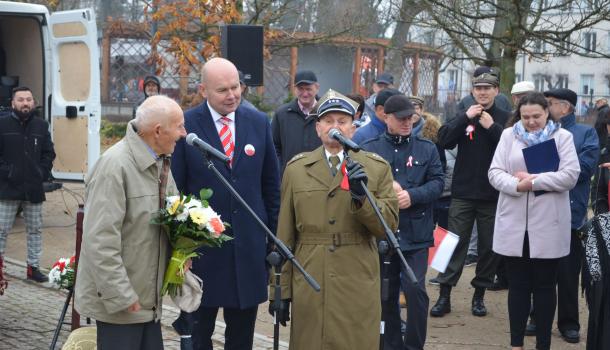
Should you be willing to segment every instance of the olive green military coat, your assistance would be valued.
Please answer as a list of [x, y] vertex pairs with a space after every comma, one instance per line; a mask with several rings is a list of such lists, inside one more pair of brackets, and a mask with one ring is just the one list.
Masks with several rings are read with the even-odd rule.
[[[333, 179], [322, 146], [314, 151], [295, 156], [287, 166], [283, 177], [281, 205], [278, 226], [278, 235], [294, 252], [297, 259], [322, 287], [318, 294], [304, 281], [301, 274], [288, 263], [284, 265], [282, 276], [282, 299], [292, 298], [292, 305], [290, 349], [331, 349], [370, 350], [378, 347], [381, 308], [380, 303], [380, 273], [376, 239], [384, 237], [385, 233], [368, 200], [359, 208], [354, 205], [349, 192], [340, 188], [343, 177], [340, 171]], [[360, 152], [349, 156], [363, 165], [369, 179], [368, 186], [374, 196], [384, 218], [392, 230], [396, 230], [398, 217], [398, 203], [392, 187], [392, 175], [388, 164], [374, 153]]]

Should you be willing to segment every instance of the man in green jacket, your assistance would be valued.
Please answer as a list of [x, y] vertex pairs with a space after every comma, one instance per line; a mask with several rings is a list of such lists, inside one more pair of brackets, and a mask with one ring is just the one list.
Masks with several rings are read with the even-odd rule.
[[324, 145], [311, 152], [297, 154], [287, 165], [282, 183], [281, 204], [277, 231], [279, 236], [295, 253], [296, 258], [303, 266], [320, 284], [322, 291], [318, 293], [314, 292], [299, 273], [293, 271], [291, 264], [284, 264], [281, 278], [283, 307], [277, 321], [285, 325], [288, 318], [288, 305], [292, 304], [293, 319], [290, 336], [290, 350], [308, 349], [327, 350], [336, 349], [369, 350], [379, 347], [379, 330], [381, 318], [379, 261], [376, 242], [376, 238], [383, 238], [385, 233], [371, 205], [365, 196], [361, 181], [366, 183], [390, 229], [396, 230], [398, 218], [398, 202], [392, 186], [392, 173], [387, 162], [376, 154], [362, 151], [357, 153], [350, 152], [348, 161], [341, 145], [329, 136], [329, 131], [334, 128], [348, 138], [354, 133], [353, 118], [357, 107], [353, 101], [330, 89], [314, 108], [316, 119], [316, 131]]
[[144, 101], [137, 111], [135, 120], [129, 121], [125, 138], [104, 153], [86, 179], [86, 201], [82, 247], [75, 290], [75, 308], [81, 315], [97, 319], [97, 347], [101, 350], [163, 349], [160, 322], [162, 305], [160, 292], [170, 253], [170, 247], [166, 236], [158, 225], [151, 224], [151, 219], [161, 206], [166, 195], [175, 194], [177, 190], [169, 169], [169, 155], [173, 152], [176, 142], [186, 135], [182, 110], [176, 102], [166, 96], [153, 96]]

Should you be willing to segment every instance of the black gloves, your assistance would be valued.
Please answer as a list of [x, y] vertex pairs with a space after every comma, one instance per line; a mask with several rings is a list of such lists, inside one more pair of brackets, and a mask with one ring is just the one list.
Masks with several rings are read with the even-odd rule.
[[368, 181], [368, 178], [364, 170], [363, 166], [359, 163], [350, 159], [346, 164], [346, 168], [348, 177], [350, 192], [353, 199], [362, 202], [365, 196], [365, 191], [363, 187], [362, 182], [366, 185]]
[[[282, 299], [280, 302], [280, 309], [277, 314], [277, 322], [283, 326], [285, 327], [286, 326], [286, 322], [290, 321], [290, 299]], [[268, 312], [272, 315], [270, 316], [275, 316], [275, 301], [269, 301], [269, 305]]]

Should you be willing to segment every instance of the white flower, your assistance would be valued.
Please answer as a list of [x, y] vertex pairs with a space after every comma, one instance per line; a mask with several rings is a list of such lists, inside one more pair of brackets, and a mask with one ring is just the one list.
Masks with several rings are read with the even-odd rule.
[[176, 216], [176, 220], [183, 222], [184, 222], [188, 219], [189, 215], [189, 209], [185, 208]]
[[192, 198], [191, 199], [187, 204], [186, 202], [185, 206], [186, 208], [191, 209], [198, 208], [202, 208], [202, 204], [199, 200]]

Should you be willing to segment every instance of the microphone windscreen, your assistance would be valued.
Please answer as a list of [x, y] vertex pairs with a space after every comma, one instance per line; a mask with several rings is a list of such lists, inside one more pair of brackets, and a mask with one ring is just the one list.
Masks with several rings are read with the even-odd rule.
[[186, 138], [186, 143], [189, 145], [193, 145], [194, 140], [198, 137], [197, 136], [195, 133], [189, 133]]
[[330, 137], [334, 137], [336, 135], [341, 135], [341, 133], [338, 129], [334, 128], [331, 128], [328, 133], [328, 134]]

